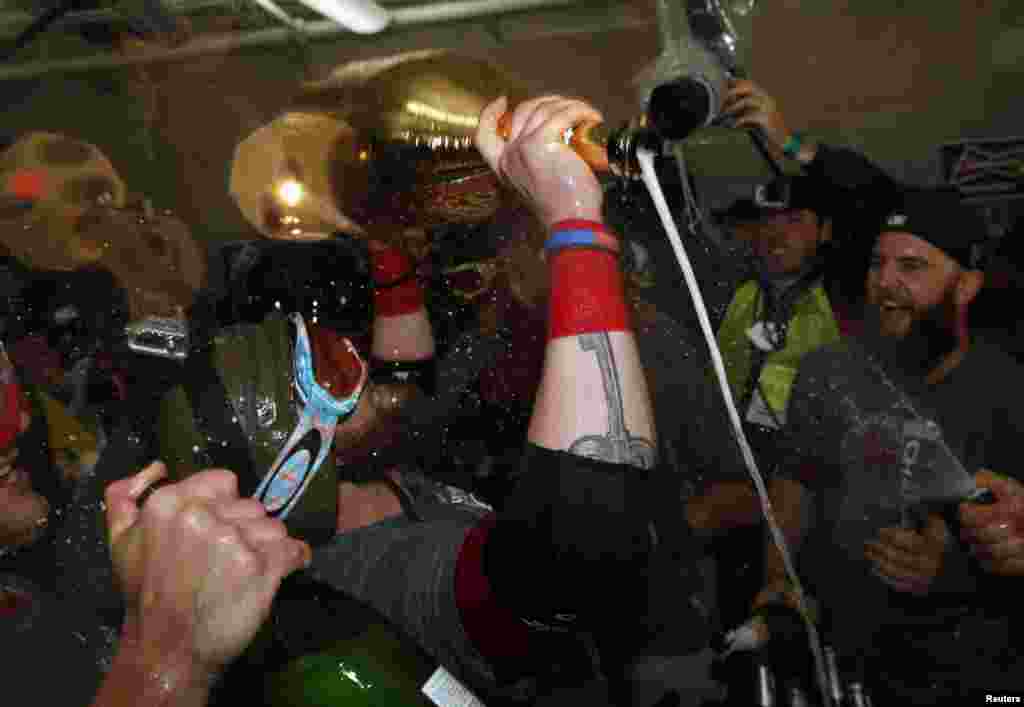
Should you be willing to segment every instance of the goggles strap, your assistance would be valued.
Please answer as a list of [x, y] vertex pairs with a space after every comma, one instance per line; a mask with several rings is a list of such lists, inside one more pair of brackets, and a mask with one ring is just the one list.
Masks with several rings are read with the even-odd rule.
[[[296, 338], [294, 368], [296, 388], [303, 405], [298, 424], [253, 495], [267, 508], [269, 516], [284, 520], [295, 506], [319, 469], [331, 448], [339, 419], [348, 415], [354, 410], [364, 390], [368, 375], [366, 364], [360, 359], [361, 373], [358, 385], [354, 392], [343, 400], [337, 400], [317, 384], [314, 376], [312, 351], [303, 318], [300, 314], [292, 314], [290, 318], [296, 327]], [[352, 343], [346, 339], [345, 344], [355, 353]]]

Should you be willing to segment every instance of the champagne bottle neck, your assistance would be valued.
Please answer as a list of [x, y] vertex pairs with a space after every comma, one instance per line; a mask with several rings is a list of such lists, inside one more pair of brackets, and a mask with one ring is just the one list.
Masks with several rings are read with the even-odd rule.
[[[657, 154], [662, 150], [663, 141], [654, 131], [644, 126], [643, 119], [635, 119], [618, 127], [614, 127], [602, 122], [585, 121], [574, 126], [565, 133], [564, 140], [596, 173], [610, 173], [629, 178], [639, 178], [641, 172], [637, 156], [639, 149], [647, 149]], [[511, 128], [511, 113], [507, 113], [499, 118], [497, 130], [499, 136], [508, 139]]]
[[776, 707], [776, 694], [775, 675], [769, 666], [763, 663], [757, 663], [755, 670], [755, 704], [759, 707]]

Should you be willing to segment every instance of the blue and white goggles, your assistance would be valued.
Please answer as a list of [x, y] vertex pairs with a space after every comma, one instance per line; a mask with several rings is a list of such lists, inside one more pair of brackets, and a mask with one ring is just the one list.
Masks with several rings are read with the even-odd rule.
[[314, 371], [312, 350], [303, 317], [295, 312], [289, 318], [296, 328], [296, 340], [294, 350], [294, 383], [303, 406], [298, 424], [253, 495], [262, 503], [271, 517], [284, 519], [298, 502], [330, 451], [339, 420], [347, 417], [355, 410], [364, 391], [368, 376], [368, 368], [349, 339], [341, 339], [348, 351], [360, 364], [360, 378], [355, 390], [343, 399], [338, 399], [317, 383]]

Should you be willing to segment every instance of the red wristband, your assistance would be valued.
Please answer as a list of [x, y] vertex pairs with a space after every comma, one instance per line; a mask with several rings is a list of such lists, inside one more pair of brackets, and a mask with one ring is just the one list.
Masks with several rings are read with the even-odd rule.
[[375, 316], [395, 316], [413, 313], [425, 307], [425, 296], [416, 276], [414, 265], [409, 257], [397, 248], [385, 245], [370, 248], [375, 286], [374, 293]]
[[4, 352], [2, 364], [0, 368], [0, 451], [5, 451], [14, 443], [21, 431], [21, 412], [31, 413], [31, 409], [16, 375], [14, 368]]
[[629, 319], [625, 301], [622, 276], [616, 254], [603, 250], [581, 248], [568, 248], [549, 255], [551, 286], [548, 331], [548, 340], [588, 333], [630, 330]]
[[552, 233], [564, 230], [578, 230], [585, 229], [603, 233], [609, 233], [605, 225], [601, 222], [583, 219], [566, 219], [553, 223], [548, 230]]

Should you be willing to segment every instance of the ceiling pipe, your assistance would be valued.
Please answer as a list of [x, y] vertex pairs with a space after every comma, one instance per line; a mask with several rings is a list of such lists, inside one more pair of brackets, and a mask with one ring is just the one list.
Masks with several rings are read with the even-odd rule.
[[[120, 20], [124, 20], [124, 14], [114, 9], [102, 9], [78, 10], [66, 13], [55, 22], [54, 26], [60, 28], [72, 28], [90, 24]], [[226, 7], [229, 3], [225, 0], [161, 0], [162, 4], [170, 14], [182, 14], [188, 12], [197, 12], [206, 10]], [[5, 28], [9, 26], [25, 26], [29, 24], [36, 18], [35, 14], [22, 11], [0, 12], [0, 28]]]
[[[294, 41], [295, 33], [291, 28], [276, 27], [268, 29], [233, 34], [200, 36], [177, 47], [145, 50], [132, 54], [100, 54], [64, 60], [33, 62], [0, 67], [0, 81], [32, 78], [49, 73], [75, 73], [152, 63], [177, 61], [210, 54], [225, 53], [244, 48], [273, 45]], [[579, 0], [452, 0], [390, 9], [390, 28], [397, 29], [422, 25], [476, 19], [519, 11], [560, 8], [585, 5]], [[359, 36], [329, 20], [302, 23], [302, 32], [308, 39], [323, 39], [342, 35]]]
[[347, 0], [343, 3], [339, 0], [300, 0], [302, 4], [312, 9], [354, 32], [362, 34], [375, 34], [386, 28], [390, 21], [390, 12], [372, 0]]

